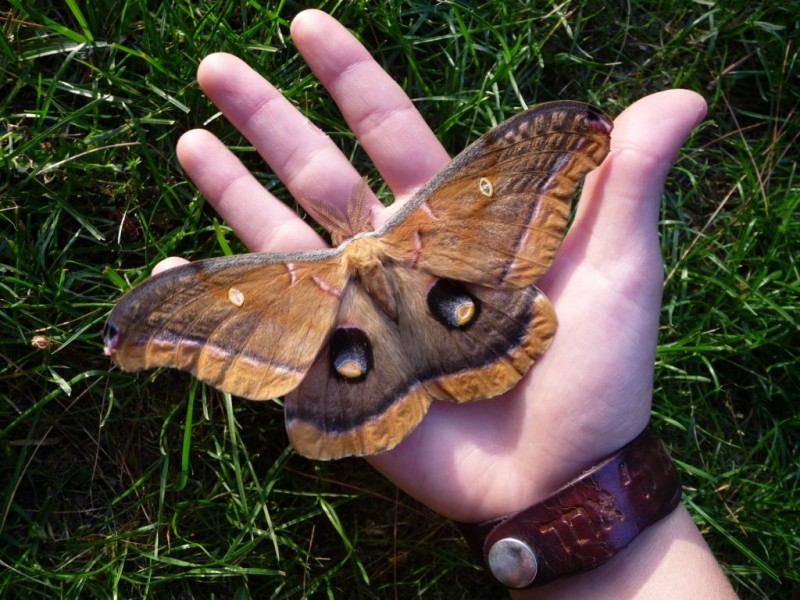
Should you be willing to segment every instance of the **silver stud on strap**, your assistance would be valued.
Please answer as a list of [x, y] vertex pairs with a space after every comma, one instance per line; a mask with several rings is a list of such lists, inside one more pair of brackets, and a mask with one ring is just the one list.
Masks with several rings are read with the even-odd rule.
[[488, 566], [494, 577], [501, 583], [510, 588], [522, 588], [531, 584], [537, 575], [538, 567], [536, 557], [532, 549], [525, 543], [517, 539], [508, 537], [497, 541], [491, 548], [488, 555]]

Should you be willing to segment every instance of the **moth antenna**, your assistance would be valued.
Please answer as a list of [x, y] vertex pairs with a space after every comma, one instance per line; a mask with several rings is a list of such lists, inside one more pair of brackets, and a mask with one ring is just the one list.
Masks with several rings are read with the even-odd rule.
[[303, 203], [306, 210], [312, 218], [329, 232], [333, 246], [337, 246], [345, 240], [350, 238], [361, 232], [371, 230], [371, 212], [364, 201], [370, 191], [365, 177], [354, 185], [348, 198], [344, 212], [336, 206], [316, 198], [309, 198]]
[[338, 245], [337, 239], [342, 240], [346, 238], [350, 228], [347, 217], [339, 208], [322, 200], [315, 198], [307, 198], [303, 205], [308, 214], [330, 234], [334, 245]]
[[371, 211], [364, 202], [370, 191], [366, 176], [357, 183], [353, 187], [347, 203], [347, 214], [346, 216], [349, 227], [350, 237], [358, 233], [371, 230]]

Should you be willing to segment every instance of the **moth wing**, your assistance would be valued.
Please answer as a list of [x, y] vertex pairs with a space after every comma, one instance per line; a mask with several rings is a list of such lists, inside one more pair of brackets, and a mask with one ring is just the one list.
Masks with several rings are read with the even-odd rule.
[[[398, 326], [372, 299], [357, 279], [346, 291], [334, 331], [320, 351], [303, 382], [284, 399], [287, 430], [294, 449], [307, 457], [324, 460], [344, 457], [370, 455], [392, 448], [410, 433], [423, 418], [431, 402], [430, 396], [421, 385], [411, 356], [421, 350], [404, 346]], [[345, 369], [348, 359], [353, 362], [351, 369]]]
[[415, 303], [424, 306], [405, 311], [401, 318], [401, 337], [403, 346], [421, 348], [420, 352], [411, 357], [427, 392], [435, 399], [461, 403], [492, 398], [512, 389], [549, 346], [557, 328], [557, 318], [551, 303], [534, 284], [520, 288], [487, 286], [442, 279], [420, 270], [404, 272], [404, 298], [413, 298]]
[[188, 371], [201, 380], [223, 391], [255, 400], [277, 397], [295, 388], [305, 375], [333, 326], [346, 283], [345, 273], [336, 250], [283, 254], [253, 254], [197, 261], [153, 276], [132, 290], [116, 305], [108, 319], [103, 335], [106, 353], [125, 371], [135, 371], [162, 366]]
[[[548, 346], [556, 329], [556, 318], [548, 299], [532, 285], [521, 289], [499, 289], [444, 280], [420, 270], [397, 267], [388, 271], [399, 301], [397, 322], [388, 317], [356, 280], [347, 290], [334, 331], [300, 385], [286, 397], [286, 421], [290, 440], [298, 452], [313, 459], [325, 459], [369, 455], [391, 449], [413, 431], [425, 415], [432, 398], [463, 402], [494, 397], [512, 388]], [[337, 372], [337, 366], [350, 357], [357, 363], [349, 378]]]
[[524, 287], [536, 281], [550, 266], [563, 238], [574, 192], [586, 173], [600, 164], [608, 152], [612, 121], [598, 110], [584, 103], [563, 101], [538, 105], [509, 119], [485, 134], [461, 153], [442, 171], [416, 194], [381, 230], [381, 236], [398, 260], [444, 277], [483, 285]]

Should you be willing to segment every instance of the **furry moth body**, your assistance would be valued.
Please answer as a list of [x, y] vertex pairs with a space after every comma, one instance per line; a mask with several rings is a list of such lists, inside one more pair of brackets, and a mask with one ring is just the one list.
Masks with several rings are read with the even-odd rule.
[[252, 254], [198, 261], [154, 276], [124, 295], [110, 315], [103, 334], [105, 351], [123, 370], [134, 371], [162, 366], [186, 370], [213, 387], [254, 400], [285, 396], [286, 429], [296, 451], [317, 460], [374, 454], [394, 447], [420, 423], [433, 399], [461, 402], [490, 398], [511, 389], [550, 344], [558, 324], [552, 306], [534, 284], [550, 266], [563, 237], [574, 191], [586, 173], [601, 163], [608, 151], [612, 121], [588, 104], [564, 101], [538, 105], [499, 124], [463, 151], [378, 230], [358, 233], [332, 249], [305, 252]]

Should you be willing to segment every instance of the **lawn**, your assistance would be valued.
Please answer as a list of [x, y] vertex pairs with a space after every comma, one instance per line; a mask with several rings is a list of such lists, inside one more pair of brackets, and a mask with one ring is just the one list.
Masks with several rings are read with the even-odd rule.
[[390, 200], [377, 172], [293, 47], [287, 24], [305, 6], [321, 7], [347, 25], [401, 85], [453, 155], [497, 122], [536, 102], [562, 98], [589, 101], [613, 116], [644, 94], [674, 87], [690, 88], [707, 98], [710, 113], [682, 151], [667, 183], [660, 215], [666, 278], [656, 370], [653, 417], [680, 468], [686, 503], [742, 598], [787, 598], [800, 584], [800, 178], [800, 29], [797, 0], [633, 2], [432, 2], [159, 2], [101, 0], [84, 3], [10, 0], [0, 17], [0, 258], [0, 596], [4, 597], [437, 598], [493, 598], [500, 594], [470, 557], [455, 527], [398, 490], [358, 458], [320, 464], [295, 455], [287, 443], [280, 401], [253, 403], [221, 394], [176, 371], [122, 374], [103, 355], [100, 334], [113, 303], [166, 255], [199, 258], [239, 252], [244, 248], [184, 175], [175, 157], [176, 139], [189, 128], [206, 127], [225, 140], [273, 193], [298, 207], [249, 145], [202, 94], [195, 81], [196, 64], [208, 53], [227, 50], [263, 73], [344, 150], [382, 198]]

